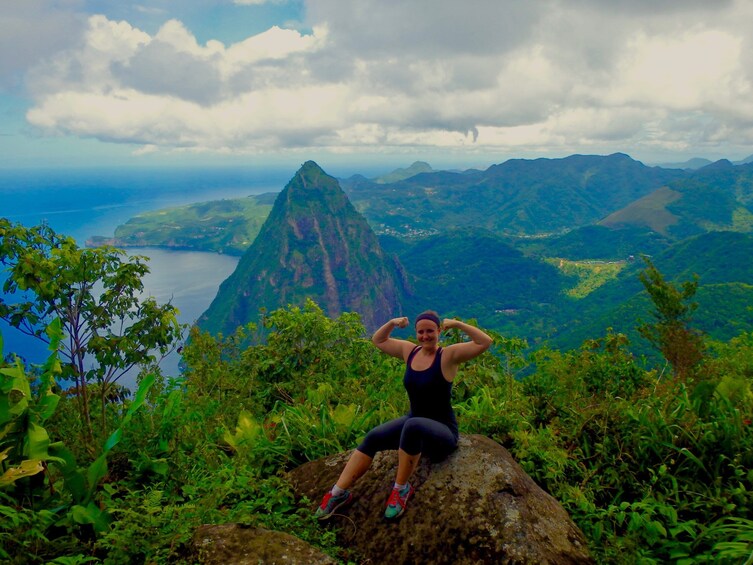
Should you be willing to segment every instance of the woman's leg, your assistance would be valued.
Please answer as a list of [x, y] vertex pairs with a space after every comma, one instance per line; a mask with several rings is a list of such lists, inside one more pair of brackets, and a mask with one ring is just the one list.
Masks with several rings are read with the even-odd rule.
[[351, 455], [335, 485], [324, 497], [315, 514], [318, 520], [326, 520], [333, 516], [341, 508], [353, 501], [353, 495], [347, 489], [361, 476], [366, 472], [370, 465], [376, 452], [388, 449], [397, 449], [403, 425], [407, 417], [403, 417], [383, 424], [371, 430], [367, 435], [364, 440]]
[[395, 482], [401, 485], [405, 485], [415, 470], [421, 457], [421, 453], [414, 455], [410, 455], [402, 449], [398, 449], [398, 467]]
[[340, 488], [347, 489], [359, 478], [366, 472], [370, 466], [373, 458], [356, 449], [354, 450], [335, 484]]
[[405, 484], [413, 473], [423, 452], [433, 455], [443, 455], [448, 454], [455, 449], [458, 442], [448, 426], [432, 419], [415, 417], [407, 420], [403, 426], [398, 454], [398, 468], [396, 478], [396, 483]]
[[394, 486], [387, 503], [385, 511], [385, 518], [391, 520], [397, 519], [405, 512], [407, 504], [415, 489], [408, 482], [424, 452], [433, 455], [440, 453], [445, 454], [450, 452], [456, 447], [456, 439], [448, 426], [437, 421], [426, 418], [416, 417], [407, 420], [403, 425], [398, 453], [398, 467]]
[[377, 452], [397, 448], [399, 444], [403, 426], [409, 417], [406, 416], [387, 422], [371, 430], [350, 457], [336, 484], [340, 488], [347, 489], [359, 478], [364, 474], [371, 464], [374, 456]]

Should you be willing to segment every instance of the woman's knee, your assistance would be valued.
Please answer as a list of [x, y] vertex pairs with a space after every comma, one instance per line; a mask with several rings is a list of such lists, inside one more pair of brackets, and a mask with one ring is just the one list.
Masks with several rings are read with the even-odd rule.
[[442, 425], [430, 419], [422, 417], [414, 417], [407, 420], [403, 426], [402, 435], [406, 435], [430, 436], [435, 434], [434, 427]]
[[400, 440], [400, 448], [407, 453], [411, 455], [416, 455], [422, 452], [423, 446], [423, 438], [425, 434], [425, 426], [424, 426], [421, 418], [409, 418], [404, 425]]
[[408, 453], [413, 454], [425, 452], [428, 454], [433, 453], [449, 453], [456, 447], [456, 440], [447, 426], [438, 422], [424, 418], [417, 417], [410, 419], [405, 423], [401, 437], [400, 447]]
[[400, 432], [402, 425], [398, 419], [381, 425], [374, 428], [368, 432], [361, 443], [357, 448], [361, 452], [373, 458], [377, 452], [397, 448]]
[[374, 434], [372, 429], [372, 431], [368, 432], [360, 444], [357, 446], [356, 451], [361, 453], [369, 457], [373, 458], [379, 450], [378, 434]]

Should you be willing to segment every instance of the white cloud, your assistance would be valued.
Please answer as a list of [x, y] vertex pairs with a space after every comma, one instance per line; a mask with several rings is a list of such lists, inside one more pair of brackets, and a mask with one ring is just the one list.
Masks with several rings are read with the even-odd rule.
[[723, 97], [736, 99], [748, 85], [738, 75], [740, 67], [742, 40], [729, 33], [715, 30], [686, 31], [673, 37], [659, 36], [648, 36], [644, 33], [639, 33], [627, 42], [625, 54], [617, 64], [617, 81], [612, 98], [668, 108], [694, 109]]
[[753, 26], [753, 7], [745, 1], [727, 2], [714, 11], [702, 2], [662, 2], [654, 15], [644, 3], [613, 2], [609, 9], [594, 0], [535, 2], [485, 0], [469, 3], [438, 1], [431, 3], [366, 0], [349, 2], [318, 0], [307, 5], [307, 33], [276, 27], [228, 46], [214, 39], [201, 44], [182, 22], [170, 19], [151, 35], [125, 22], [92, 15], [79, 42], [48, 58], [27, 76], [36, 102], [27, 115], [28, 122], [47, 131], [126, 143], [144, 144], [146, 152], [172, 149], [220, 152], [264, 152], [296, 147], [317, 147], [341, 152], [433, 147], [515, 152], [516, 148], [542, 152], [619, 150], [703, 147], [750, 140], [753, 127]]

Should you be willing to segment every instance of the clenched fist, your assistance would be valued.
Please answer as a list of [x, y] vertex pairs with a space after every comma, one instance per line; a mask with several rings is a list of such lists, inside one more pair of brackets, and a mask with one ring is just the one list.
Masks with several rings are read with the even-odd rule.
[[395, 318], [391, 321], [395, 327], [404, 328], [408, 326], [409, 322], [408, 318], [406, 317], [398, 317], [400, 318]]

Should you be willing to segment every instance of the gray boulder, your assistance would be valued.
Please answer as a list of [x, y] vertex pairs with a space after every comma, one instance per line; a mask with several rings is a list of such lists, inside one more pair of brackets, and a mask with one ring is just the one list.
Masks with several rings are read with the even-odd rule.
[[199, 562], [209, 565], [332, 565], [337, 562], [318, 549], [287, 533], [268, 530], [263, 528], [246, 527], [236, 524], [225, 524], [223, 525], [204, 525], [197, 529], [193, 539], [193, 546]]
[[[338, 527], [338, 543], [353, 550], [369, 563], [494, 564], [592, 564], [584, 536], [557, 501], [538, 486], [513, 459], [507, 450], [496, 442], [479, 435], [461, 436], [458, 449], [442, 462], [431, 462], [423, 458], [412, 479], [416, 492], [402, 518], [396, 522], [385, 521], [382, 514], [393, 483], [398, 457], [395, 451], [378, 453], [371, 468], [352, 488], [356, 500], [351, 506], [329, 520]], [[336, 480], [351, 453], [347, 452], [304, 464], [289, 473], [289, 478], [299, 496], [307, 496], [314, 506]]]

